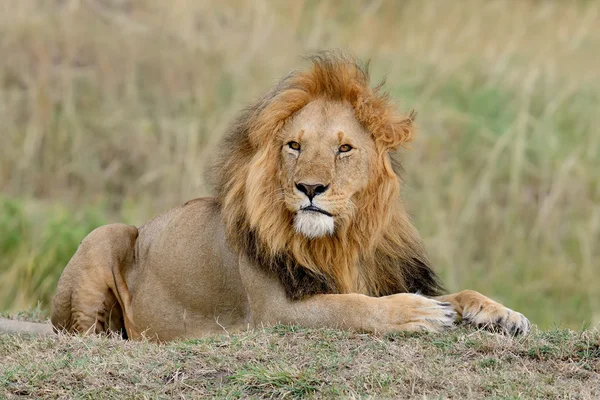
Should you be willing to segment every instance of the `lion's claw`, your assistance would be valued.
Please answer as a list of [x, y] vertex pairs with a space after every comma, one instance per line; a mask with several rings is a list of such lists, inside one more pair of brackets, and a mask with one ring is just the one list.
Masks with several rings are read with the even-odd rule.
[[481, 329], [502, 333], [514, 336], [528, 334], [531, 329], [531, 324], [527, 318], [522, 314], [496, 303], [485, 306], [481, 306], [474, 312], [468, 311], [462, 315], [462, 324], [471, 325]]

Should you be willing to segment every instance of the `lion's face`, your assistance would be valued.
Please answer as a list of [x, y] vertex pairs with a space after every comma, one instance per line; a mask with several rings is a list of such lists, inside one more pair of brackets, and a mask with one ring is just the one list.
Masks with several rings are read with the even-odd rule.
[[296, 231], [311, 239], [333, 234], [338, 224], [342, 221], [350, 219], [355, 212], [359, 212], [352, 199], [367, 187], [372, 161], [375, 157], [375, 144], [371, 136], [356, 119], [352, 107], [347, 103], [316, 100], [306, 105], [286, 124], [281, 136], [281, 155], [282, 165], [280, 177], [285, 205], [294, 215], [294, 223]]

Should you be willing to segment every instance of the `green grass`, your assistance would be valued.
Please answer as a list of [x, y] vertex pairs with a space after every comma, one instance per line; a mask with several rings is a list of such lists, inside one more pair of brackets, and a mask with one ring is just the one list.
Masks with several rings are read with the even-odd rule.
[[20, 202], [0, 196], [0, 250], [4, 256], [0, 260], [0, 274], [3, 278], [0, 282], [0, 310], [8, 309], [12, 305], [22, 302], [30, 306], [40, 302], [45, 309], [49, 305], [62, 269], [68, 261], [85, 235], [98, 226], [108, 223], [105, 216], [101, 215], [101, 211], [92, 208], [74, 213], [58, 204], [41, 209], [35, 206], [26, 209]]
[[183, 398], [213, 397], [220, 398], [320, 398], [324, 397], [357, 398], [375, 397], [380, 398], [559, 398], [568, 397], [591, 399], [600, 395], [600, 334], [597, 330], [577, 331], [564, 330], [535, 331], [527, 338], [515, 339], [490, 333], [459, 329], [441, 335], [419, 334], [368, 335], [343, 331], [305, 329], [298, 327], [276, 326], [268, 329], [159, 345], [147, 342], [131, 342], [99, 336], [91, 337], [58, 336], [47, 338], [0, 335], [0, 397], [14, 398], [20, 396], [52, 398], [63, 396], [82, 398], [171, 398], [175, 396]]
[[16, 312], [0, 311], [0, 318], [3, 318], [21, 321], [36, 322], [48, 322], [49, 319], [48, 310], [40, 305], [42, 303], [38, 303], [36, 306], [29, 309], [24, 310], [20, 310]]
[[597, 261], [600, 251], [600, 91], [596, 52], [600, 45], [600, 4], [596, 2], [559, 2], [462, 0], [462, 6], [415, 1], [395, 2], [357, 2], [355, 8], [330, 1], [294, 3], [294, 7], [248, 0], [167, 3], [154, 0], [115, 2], [70, 2], [23, 0], [8, 3], [0, 14], [0, 189], [0, 310], [15, 311], [37, 306], [47, 311], [58, 276], [83, 237], [96, 226], [115, 221], [140, 225], [153, 216], [187, 200], [210, 193], [202, 174], [217, 144], [238, 111], [291, 69], [303, 66], [299, 56], [321, 48], [345, 48], [363, 59], [371, 58], [374, 82], [387, 75], [388, 89], [401, 108], [418, 110], [418, 139], [401, 156], [406, 170], [404, 196], [433, 262], [451, 292], [466, 288], [476, 289], [522, 312], [541, 328], [597, 326], [600, 322], [600, 278]]

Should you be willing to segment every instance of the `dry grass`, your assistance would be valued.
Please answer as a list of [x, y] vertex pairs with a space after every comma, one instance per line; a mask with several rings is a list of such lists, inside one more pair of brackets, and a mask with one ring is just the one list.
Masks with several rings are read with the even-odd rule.
[[557, 325], [579, 329], [584, 323], [600, 324], [600, 277], [598, 261], [600, 254], [600, 84], [598, 54], [600, 46], [600, 3], [591, 1], [560, 1], [461, 0], [458, 8], [455, 2], [389, 1], [354, 2], [324, 1], [275, 2], [244, 0], [213, 2], [186, 0], [22, 0], [4, 2], [0, 16], [0, 130], [0, 309], [22, 309], [41, 301], [46, 308], [61, 270], [83, 236], [98, 224], [120, 221], [140, 224], [152, 216], [186, 200], [208, 193], [202, 173], [215, 145], [238, 110], [290, 69], [302, 65], [299, 55], [322, 48], [347, 48], [362, 59], [371, 58], [375, 80], [387, 74], [388, 88], [401, 107], [419, 110], [420, 132], [411, 152], [405, 152], [406, 198], [432, 258], [450, 290], [468, 287], [481, 291], [524, 313], [543, 328]]
[[536, 331], [526, 339], [517, 339], [481, 332], [459, 330], [441, 335], [419, 335], [399, 334], [383, 336], [366, 335], [334, 330], [309, 330], [296, 327], [277, 326], [263, 331], [251, 331], [241, 334], [159, 345], [146, 342], [130, 342], [102, 337], [87, 338], [60, 336], [45, 339], [0, 335], [0, 396], [8, 399], [25, 397], [38, 398], [199, 398], [204, 397], [227, 398], [312, 398], [316, 397], [369, 398], [550, 398], [591, 399], [600, 397], [600, 333], [596, 331], [573, 332], [568, 330]]

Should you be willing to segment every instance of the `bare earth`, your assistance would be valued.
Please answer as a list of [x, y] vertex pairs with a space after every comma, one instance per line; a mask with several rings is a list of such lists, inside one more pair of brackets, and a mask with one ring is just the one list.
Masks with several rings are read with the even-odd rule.
[[591, 399], [600, 397], [600, 334], [598, 330], [576, 331], [567, 330], [537, 331], [526, 338], [516, 339], [486, 332], [458, 329], [446, 334], [398, 334], [382, 336], [331, 330], [312, 330], [293, 327], [278, 326], [268, 329], [166, 344], [124, 341], [116, 338], [55, 336], [42, 338], [29, 336], [0, 335], [0, 398], [180, 398], [215, 397], [222, 398], [281, 397], [476, 398], [568, 398]]

